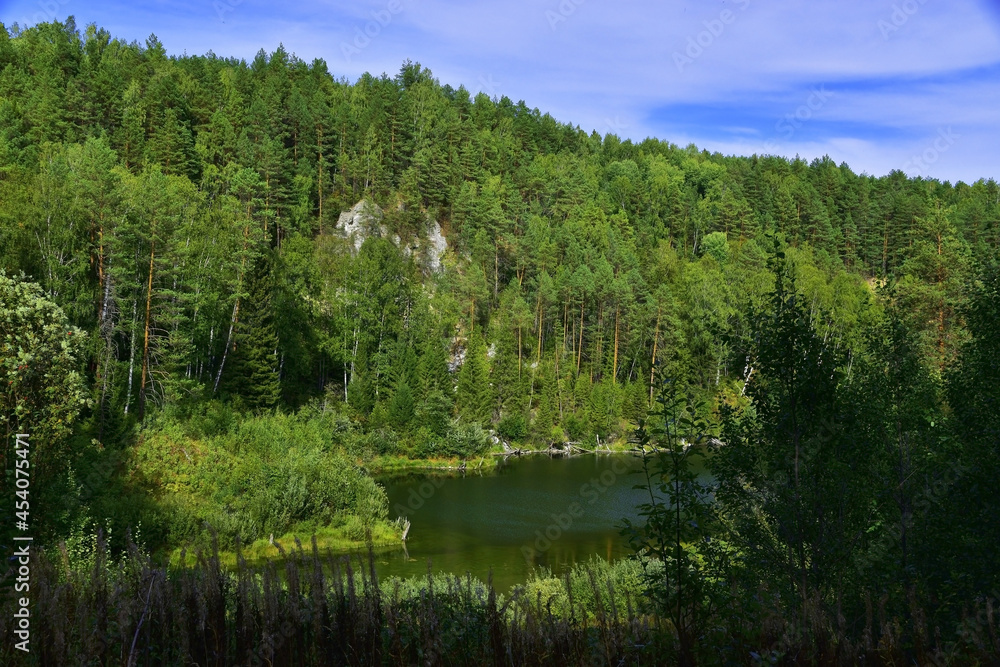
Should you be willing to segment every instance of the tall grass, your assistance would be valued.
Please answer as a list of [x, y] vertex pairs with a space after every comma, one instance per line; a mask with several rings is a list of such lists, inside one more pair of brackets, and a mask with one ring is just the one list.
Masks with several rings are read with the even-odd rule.
[[[635, 592], [636, 566], [625, 561], [614, 566], [594, 561], [558, 579], [543, 574], [501, 597], [488, 581], [438, 574], [421, 579], [377, 581], [373, 559], [323, 554], [314, 538], [310, 549], [298, 543], [279, 560], [251, 564], [239, 553], [235, 568], [223, 568], [217, 548], [197, 555], [197, 566], [174, 569], [158, 566], [129, 542], [128, 552], [111, 558], [102, 538], [91, 558], [74, 561], [65, 549], [35, 554], [31, 560], [32, 640], [30, 655], [15, 650], [12, 617], [16, 602], [10, 594], [0, 600], [0, 665], [290, 665], [662, 665], [676, 662], [676, 641], [668, 621], [651, 614], [645, 601]], [[744, 606], [719, 617], [726, 620], [700, 638], [698, 653], [701, 664], [900, 664], [898, 620], [887, 618], [873, 602], [867, 626], [853, 633], [816, 614], [807, 633], [790, 625], [778, 611]], [[924, 664], [995, 664], [1000, 656], [1000, 622], [989, 602], [972, 603], [958, 630], [947, 643], [931, 630], [925, 631]]]

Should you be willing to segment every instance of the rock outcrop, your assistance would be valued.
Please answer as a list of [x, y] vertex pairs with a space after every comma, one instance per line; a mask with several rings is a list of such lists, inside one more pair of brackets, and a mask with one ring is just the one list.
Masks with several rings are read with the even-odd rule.
[[337, 227], [345, 237], [351, 240], [356, 253], [360, 249], [365, 240], [370, 237], [382, 237], [387, 235], [387, 230], [383, 223], [384, 214], [381, 208], [373, 202], [361, 200], [352, 209], [341, 214], [337, 223]]
[[429, 273], [435, 273], [441, 270], [442, 265], [441, 260], [447, 250], [447, 241], [437, 220], [428, 217], [424, 228], [417, 237], [405, 242], [396, 234], [390, 235], [384, 220], [384, 213], [378, 205], [368, 200], [362, 200], [340, 215], [337, 224], [338, 231], [346, 238], [350, 240], [355, 253], [359, 250], [366, 239], [372, 237], [388, 237], [408, 257], [415, 254], [422, 267]]
[[441, 259], [447, 250], [447, 241], [437, 220], [431, 220], [431, 224], [428, 235], [427, 242], [427, 253], [428, 267], [432, 273], [440, 270], [441, 266]]

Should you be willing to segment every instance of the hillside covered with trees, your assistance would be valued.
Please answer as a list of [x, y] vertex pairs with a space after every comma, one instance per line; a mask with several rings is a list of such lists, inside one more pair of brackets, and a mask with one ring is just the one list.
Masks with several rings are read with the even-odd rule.
[[[716, 456], [724, 517], [703, 527], [728, 536], [740, 557], [706, 550], [697, 563], [725, 562], [773, 590], [806, 626], [813, 603], [848, 624], [877, 608], [909, 618], [923, 605], [944, 619], [995, 585], [1000, 504], [986, 497], [998, 470], [997, 248], [1000, 243], [1000, 187], [991, 179], [970, 184], [853, 173], [848, 165], [770, 156], [728, 157], [655, 139], [634, 142], [574, 127], [526, 105], [442, 84], [422, 65], [406, 62], [395, 76], [338, 77], [321, 59], [306, 64], [282, 48], [247, 61], [214, 55], [172, 57], [154, 35], [143, 44], [122, 42], [94, 25], [80, 31], [72, 20], [0, 32], [0, 305], [8, 315], [29, 301], [75, 338], [44, 343], [60, 367], [57, 394], [76, 407], [6, 419], [7, 434], [29, 427], [52, 436], [41, 509], [51, 535], [84, 535], [101, 525], [120, 537], [136, 525], [154, 549], [204, 540], [207, 521], [229, 547], [306, 526], [338, 525], [359, 540], [376, 525], [390, 532], [387, 502], [364, 468], [383, 458], [479, 460], [498, 441], [519, 445], [624, 443], [654, 412], [659, 377], [669, 377], [692, 406], [690, 418], [726, 444]], [[10, 386], [2, 409], [9, 412], [36, 386], [12, 355], [2, 365]], [[917, 622], [903, 630], [913, 642], [931, 641]]]

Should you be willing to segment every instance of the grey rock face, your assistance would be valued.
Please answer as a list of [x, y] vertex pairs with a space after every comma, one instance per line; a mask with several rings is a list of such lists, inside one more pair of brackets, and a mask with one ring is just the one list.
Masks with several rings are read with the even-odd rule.
[[368, 237], [381, 237], [387, 235], [387, 230], [382, 223], [384, 216], [383, 212], [379, 206], [373, 202], [361, 200], [349, 211], [343, 212], [338, 219], [337, 227], [345, 237], [351, 239], [356, 253]]
[[350, 240], [355, 252], [359, 251], [365, 240], [370, 237], [388, 237], [408, 257], [415, 254], [427, 273], [436, 273], [442, 269], [441, 260], [447, 250], [447, 241], [437, 220], [428, 217], [426, 225], [419, 238], [412, 239], [406, 244], [396, 233], [390, 237], [384, 221], [384, 213], [378, 205], [367, 200], [362, 200], [340, 215], [336, 227], [344, 237]]
[[428, 234], [427, 245], [427, 252], [428, 266], [432, 272], [436, 272], [440, 270], [441, 266], [441, 260], [447, 249], [447, 241], [437, 220], [432, 220]]

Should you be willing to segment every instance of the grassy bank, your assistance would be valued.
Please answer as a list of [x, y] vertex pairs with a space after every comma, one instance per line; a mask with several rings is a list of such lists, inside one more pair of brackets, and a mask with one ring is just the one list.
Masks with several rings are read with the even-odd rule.
[[488, 453], [466, 459], [457, 457], [439, 458], [411, 458], [400, 455], [380, 455], [367, 462], [365, 466], [371, 473], [380, 474], [426, 470], [449, 471], [488, 471], [493, 470], [497, 467], [498, 459], [493, 453]]
[[[155, 527], [156, 532], [144, 531], [148, 546], [159, 554], [166, 550], [175, 561], [182, 546], [207, 548], [215, 538], [225, 554], [234, 554], [238, 539], [244, 543], [247, 555], [266, 555], [272, 538], [290, 548], [296, 534], [304, 538], [316, 533], [326, 547], [340, 551], [364, 546], [368, 531], [377, 543], [399, 539], [389, 522], [386, 492], [336, 439], [335, 424], [311, 414], [235, 415], [221, 407], [217, 411], [182, 419], [161, 419], [140, 430], [126, 458], [132, 493], [145, 499], [143, 516], [127, 516], [131, 525]], [[114, 508], [121, 499], [104, 498], [105, 505]]]
[[[397, 548], [401, 543], [401, 530], [395, 522], [380, 521], [368, 527], [367, 535], [359, 534], [352, 516], [347, 522], [310, 529], [305, 525], [303, 530], [293, 530], [279, 537], [258, 539], [247, 545], [241, 545], [239, 553], [247, 564], [259, 567], [267, 562], [282, 559], [314, 540], [320, 552], [340, 555], [361, 552], [371, 548], [377, 551], [384, 548]], [[178, 546], [172, 550], [167, 560], [170, 568], [195, 567], [199, 561], [199, 551]], [[215, 552], [222, 568], [229, 571], [238, 567], [239, 557], [236, 549], [220, 549]]]
[[[32, 551], [31, 653], [22, 654], [15, 649], [16, 600], [11, 596], [0, 597], [0, 664], [204, 665], [412, 665], [664, 665], [678, 662], [677, 637], [669, 621], [655, 612], [647, 599], [642, 562], [627, 560], [611, 565], [595, 559], [558, 579], [541, 573], [507, 595], [499, 595], [488, 582], [447, 575], [377, 581], [373, 560], [322, 555], [318, 540], [305, 549], [297, 545], [282, 561], [249, 562], [228, 570], [219, 552], [204, 553], [198, 563], [185, 569], [156, 566], [134, 547], [118, 558], [106, 553], [102, 543], [84, 558]], [[815, 612], [798, 626], [764, 587], [748, 607], [736, 598], [716, 610], [696, 651], [699, 665], [905, 664], [898, 632], [913, 621], [898, 616], [871, 618], [856, 629]], [[1000, 627], [988, 601], [971, 600], [957, 627], [942, 627], [915, 651], [920, 664], [996, 664], [1000, 654], [994, 642]]]

